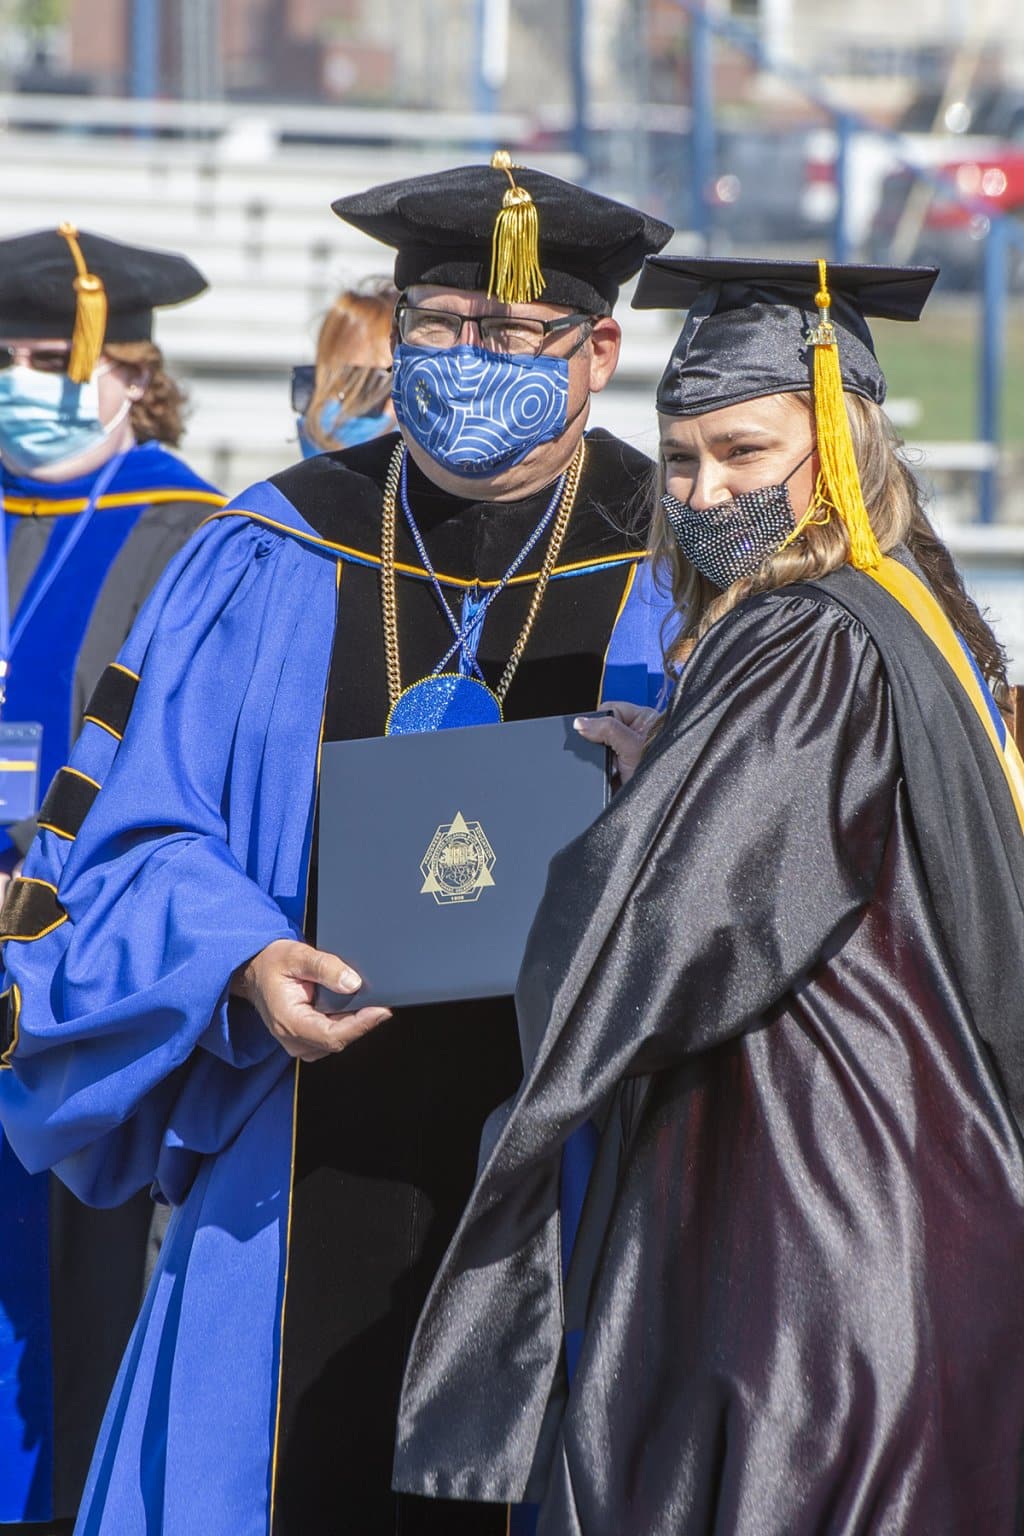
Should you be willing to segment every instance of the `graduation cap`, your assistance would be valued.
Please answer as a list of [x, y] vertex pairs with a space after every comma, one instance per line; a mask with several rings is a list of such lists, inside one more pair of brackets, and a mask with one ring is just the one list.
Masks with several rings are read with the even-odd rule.
[[847, 389], [881, 405], [886, 393], [885, 379], [876, 357], [867, 318], [917, 321], [938, 274], [937, 268], [834, 264], [817, 261], [776, 261], [652, 256], [646, 261], [633, 301], [634, 308], [687, 308], [688, 316], [657, 389], [657, 411], [670, 416], [690, 417], [771, 394], [809, 391], [813, 394], [821, 475], [820, 494], [848, 526], [853, 564], [863, 568], [877, 563], [880, 554], [863, 501], [842, 393]]
[[394, 281], [401, 290], [416, 284], [433, 284], [486, 293], [508, 303], [541, 301], [586, 312], [603, 312], [615, 304], [620, 284], [638, 271], [646, 255], [661, 250], [673, 231], [670, 226], [626, 205], [537, 170], [513, 166], [507, 152], [499, 151], [488, 165], [465, 166], [382, 185], [332, 203], [337, 216], [397, 250]]
[[131, 246], [65, 225], [0, 241], [0, 335], [9, 338], [70, 338], [69, 378], [78, 383], [89, 379], [105, 342], [126, 342], [151, 339], [153, 308], [182, 302], [201, 293], [208, 285], [196, 267], [182, 255]]

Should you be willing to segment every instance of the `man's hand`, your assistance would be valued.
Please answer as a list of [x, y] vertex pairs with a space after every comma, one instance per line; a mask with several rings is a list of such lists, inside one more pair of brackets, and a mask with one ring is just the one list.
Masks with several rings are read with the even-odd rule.
[[308, 1063], [336, 1053], [392, 1016], [386, 1008], [368, 1007], [348, 1013], [322, 1013], [312, 1005], [318, 984], [343, 995], [356, 992], [362, 984], [361, 978], [340, 958], [295, 940], [277, 940], [268, 945], [235, 973], [231, 985], [231, 992], [251, 1002], [272, 1035], [290, 1055]]
[[624, 785], [632, 776], [639, 764], [649, 732], [660, 715], [656, 709], [620, 701], [604, 701], [599, 707], [610, 714], [578, 717], [574, 723], [575, 729], [587, 740], [604, 744], [614, 753], [620, 779]]

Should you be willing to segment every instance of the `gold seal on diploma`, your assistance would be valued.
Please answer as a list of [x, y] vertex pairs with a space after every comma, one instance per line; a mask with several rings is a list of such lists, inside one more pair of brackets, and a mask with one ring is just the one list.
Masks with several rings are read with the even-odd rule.
[[467, 822], [459, 811], [451, 823], [439, 826], [420, 866], [424, 879], [420, 894], [431, 894], [439, 905], [478, 901], [482, 889], [495, 885], [492, 874], [495, 856], [479, 822]]

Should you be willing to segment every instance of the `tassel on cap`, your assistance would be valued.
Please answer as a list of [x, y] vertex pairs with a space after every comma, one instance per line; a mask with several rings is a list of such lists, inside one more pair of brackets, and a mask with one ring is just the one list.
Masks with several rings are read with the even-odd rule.
[[505, 303], [531, 302], [540, 297], [546, 285], [539, 263], [539, 225], [537, 208], [529, 192], [517, 184], [512, 174], [512, 162], [508, 151], [500, 150], [492, 156], [491, 167], [506, 172], [510, 185], [504, 195], [502, 208], [496, 219], [492, 244], [492, 264], [487, 294]]
[[84, 383], [90, 379], [102, 352], [107, 320], [107, 298], [102, 279], [89, 272], [78, 241], [78, 231], [71, 223], [62, 223], [56, 232], [67, 241], [77, 272], [74, 283], [77, 298], [75, 318], [67, 374], [73, 383]]
[[819, 497], [834, 509], [846, 527], [849, 536], [851, 563], [860, 570], [876, 566], [882, 555], [865, 506], [854, 454], [852, 438], [845, 403], [835, 330], [830, 317], [831, 297], [827, 285], [826, 262], [819, 259], [819, 290], [814, 298], [819, 310], [819, 322], [808, 338], [815, 349], [813, 386], [819, 460], [821, 467]]

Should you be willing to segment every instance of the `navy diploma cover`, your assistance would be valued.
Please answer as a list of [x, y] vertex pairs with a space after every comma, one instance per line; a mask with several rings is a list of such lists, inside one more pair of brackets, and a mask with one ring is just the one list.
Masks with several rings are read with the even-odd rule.
[[361, 991], [343, 998], [322, 989], [318, 1005], [332, 1011], [377, 1004], [393, 1007], [513, 994], [531, 922], [544, 890], [550, 858], [594, 822], [610, 795], [606, 748], [580, 738], [571, 715], [495, 725], [323, 744], [321, 765], [317, 945], [349, 962], [364, 979]]

